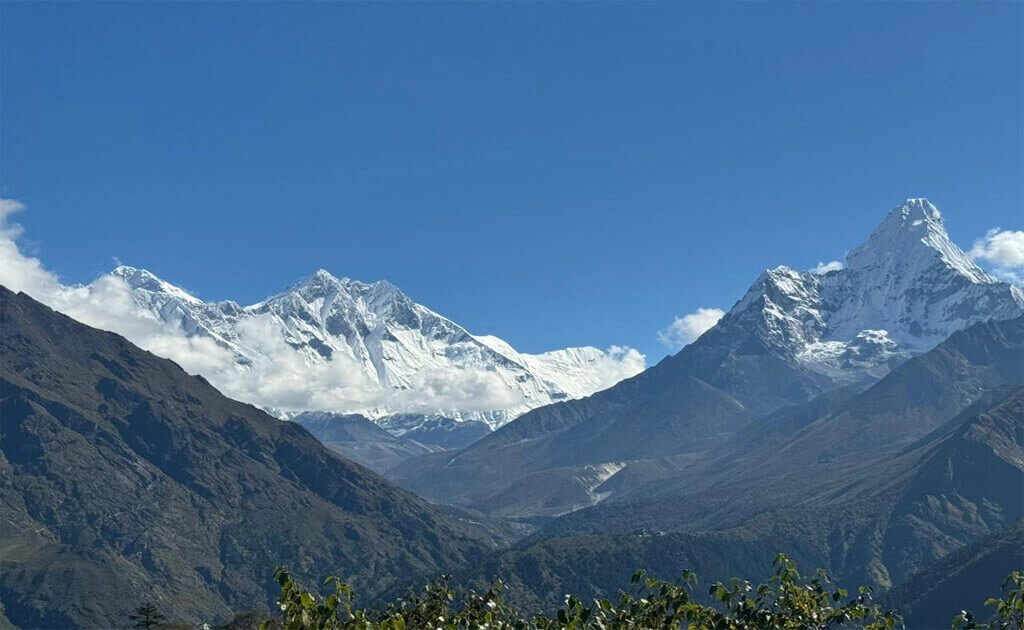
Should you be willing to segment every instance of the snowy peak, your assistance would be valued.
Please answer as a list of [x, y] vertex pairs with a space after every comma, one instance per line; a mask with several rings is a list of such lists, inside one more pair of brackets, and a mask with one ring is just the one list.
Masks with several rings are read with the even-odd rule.
[[755, 302], [786, 307], [790, 307], [805, 304], [815, 299], [813, 278], [809, 277], [807, 273], [798, 271], [786, 266], [782, 265], [772, 269], [767, 270], [758, 277], [739, 303], [738, 307], [744, 308]]
[[345, 291], [350, 293], [363, 295], [368, 294], [383, 294], [400, 292], [393, 284], [385, 280], [370, 283], [366, 283], [348, 278], [338, 278], [326, 270], [321, 268], [309, 276], [303, 278], [278, 295], [284, 295], [292, 293], [298, 293], [311, 296], [321, 296], [332, 292]]
[[[594, 348], [573, 348], [535, 355], [520, 353], [498, 337], [475, 337], [456, 323], [415, 302], [387, 280], [370, 283], [337, 277], [322, 268], [262, 302], [242, 308], [233, 302], [206, 303], [144, 270], [121, 266], [94, 284], [120, 279], [127, 285], [138, 316], [163, 323], [170, 334], [214, 344], [228, 353], [209, 368], [197, 370], [228, 394], [283, 415], [306, 410], [358, 413], [377, 418], [398, 414], [445, 417], [459, 421], [479, 421], [494, 428], [535, 407], [570, 398], [583, 397], [643, 370], [643, 355], [615, 347], [609, 354]], [[169, 338], [164, 347], [187, 353], [191, 343], [177, 343]], [[165, 353], [177, 360], [173, 351]]]
[[901, 226], [911, 225], [916, 227], [921, 225], [921, 221], [927, 224], [930, 228], [943, 229], [941, 212], [927, 198], [908, 198], [904, 203], [890, 210], [880, 228], [892, 222], [897, 222]]
[[822, 277], [819, 293], [830, 309], [825, 339], [847, 341], [863, 330], [884, 330], [903, 348], [915, 353], [926, 351], [954, 332], [980, 321], [1015, 317], [1024, 310], [1024, 296], [1011, 285], [999, 282], [980, 269], [948, 236], [938, 210], [925, 199], [911, 199], [891, 211], [865, 242], [849, 253], [845, 270]]
[[909, 199], [903, 204], [891, 210], [866, 241], [850, 252], [847, 258], [847, 268], [854, 270], [881, 270], [890, 271], [902, 266], [909, 273], [919, 273], [929, 266], [939, 265], [975, 283], [993, 283], [997, 281], [979, 267], [957, 246], [952, 242], [943, 224], [940, 211], [925, 198]]
[[941, 212], [927, 198], [908, 198], [905, 202], [889, 211], [881, 224], [876, 228], [876, 232], [882, 230], [897, 231], [901, 229], [920, 228], [927, 230], [936, 230], [945, 233], [943, 225]]
[[146, 270], [123, 265], [120, 265], [113, 270], [110, 275], [125, 281], [132, 290], [146, 291], [155, 294], [163, 294], [194, 304], [201, 304], [202, 301], [183, 290], [163, 280]]
[[824, 274], [781, 266], [762, 273], [740, 301], [717, 325], [714, 337], [740, 348], [747, 340], [756, 339], [761, 348], [835, 385], [879, 377], [900, 361], [931, 348], [955, 332], [981, 321], [1008, 319], [1024, 313], [1024, 292], [1008, 284], [999, 282], [980, 269], [947, 235], [939, 210], [925, 199], [911, 199], [890, 211], [866, 241], [849, 253], [845, 267]]
[[323, 269], [319, 269], [312, 275], [304, 278], [281, 293], [265, 301], [249, 307], [255, 310], [265, 309], [268, 305], [296, 303], [296, 297], [303, 303], [309, 305], [317, 305], [318, 309], [324, 312], [330, 311], [336, 302], [344, 309], [353, 309], [367, 313], [385, 315], [396, 310], [410, 311], [415, 303], [390, 282], [383, 280], [372, 283], [365, 283], [347, 278], [340, 279]]
[[302, 279], [298, 282], [287, 289], [283, 294], [294, 293], [298, 293], [308, 297], [324, 296], [336, 291], [340, 290], [343, 284], [342, 281], [323, 269], [319, 269], [312, 275]]
[[323, 280], [331, 282], [338, 282], [339, 280], [334, 276], [330, 272], [323, 268], [319, 268], [310, 276], [309, 280], [317, 279], [318, 280]]

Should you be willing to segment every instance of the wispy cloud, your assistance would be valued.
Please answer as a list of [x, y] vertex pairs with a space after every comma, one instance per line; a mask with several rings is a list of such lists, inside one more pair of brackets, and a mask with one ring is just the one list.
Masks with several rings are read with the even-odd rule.
[[810, 271], [817, 275], [824, 275], [830, 272], [840, 270], [844, 268], [844, 263], [838, 260], [834, 260], [826, 263], [820, 262]]
[[657, 333], [659, 341], [674, 351], [677, 351], [695, 340], [712, 327], [724, 316], [725, 312], [717, 308], [699, 308], [694, 312], [681, 317], [676, 317], [668, 326]]
[[968, 253], [974, 260], [984, 262], [993, 275], [1005, 281], [1024, 286], [1024, 231], [1004, 230], [993, 228], [987, 232], [985, 236], [976, 240]]

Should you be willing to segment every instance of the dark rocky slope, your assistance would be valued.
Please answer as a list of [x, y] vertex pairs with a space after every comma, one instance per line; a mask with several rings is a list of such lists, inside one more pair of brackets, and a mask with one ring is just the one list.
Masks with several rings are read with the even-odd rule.
[[509, 550], [489, 556], [469, 574], [477, 587], [496, 575], [507, 581], [515, 600], [530, 609], [556, 608], [565, 593], [609, 597], [625, 586], [632, 571], [641, 566], [659, 578], [675, 579], [683, 569], [697, 570], [705, 583], [738, 575], [751, 580], [765, 579], [776, 552], [786, 552], [806, 572], [825, 567], [847, 589], [866, 584], [886, 588], [910, 578], [910, 586], [894, 590], [885, 602], [912, 613], [913, 629], [946, 627], [960, 608], [980, 609], [985, 597], [996, 594], [1002, 576], [1014, 569], [1024, 569], [1018, 522], [1024, 517], [1024, 387], [1012, 386], [990, 391], [951, 420], [893, 455], [832, 469], [822, 467], [760, 477], [754, 474], [690, 495], [639, 498], [628, 502], [610, 502], [560, 518]]
[[331, 452], [299, 425], [278, 421], [253, 407], [225, 398], [201, 378], [188, 375], [175, 364], [135, 347], [120, 336], [90, 328], [0, 286], [0, 522], [0, 597], [7, 619], [21, 627], [110, 627], [125, 623], [126, 613], [144, 600], [159, 600], [171, 619], [190, 622], [222, 620], [235, 611], [271, 604], [278, 591], [270, 573], [276, 564], [286, 564], [310, 582], [338, 572], [362, 593], [370, 594], [408, 580], [410, 575], [437, 572], [479, 559], [489, 547], [485, 537], [364, 468]]
[[[806, 465], [798, 461], [792, 468], [759, 468], [750, 460], [722, 476], [704, 481], [699, 466], [647, 486], [627, 499], [609, 502], [559, 518], [535, 535], [535, 540], [595, 533], [618, 534], [640, 531], [711, 531], [779, 551], [802, 554], [845, 580], [890, 587], [955, 551], [1003, 529], [1024, 517], [1024, 388], [1018, 385], [991, 391], [948, 422], [917, 441], [892, 453], [839, 464]], [[688, 478], [693, 488], [684, 488]]]
[[[820, 467], [824, 473], [900, 450], [939, 427], [990, 391], [1024, 382], [1024, 316], [1010, 320], [983, 322], [956, 333], [933, 349], [904, 363], [863, 392], [857, 385], [838, 388], [804, 403], [783, 406], [764, 416], [759, 413], [782, 404], [778, 400], [754, 414], [752, 403], [738, 395], [735, 411], [729, 413], [720, 389], [707, 387], [697, 394], [686, 379], [673, 386], [670, 361], [679, 366], [689, 365], [718, 342], [707, 335], [651, 370], [591, 397], [535, 410], [461, 451], [430, 454], [407, 461], [389, 472], [389, 477], [427, 497], [459, 503], [503, 515], [559, 514], [584, 506], [597, 495], [619, 500], [646, 495], [694, 494], [720, 484], [749, 484], [748, 478], [763, 479], [773, 474], [800, 476]], [[616, 473], [596, 483], [587, 475], [594, 467], [586, 455], [600, 434], [604, 454], [592, 461], [598, 462], [617, 448]], [[777, 492], [760, 492], [754, 505], [783, 498], [784, 483]], [[638, 444], [659, 443], [660, 449], [639, 448]], [[684, 443], [683, 453], [664, 454]], [[605, 421], [617, 429], [605, 433]], [[680, 439], [690, 429], [695, 434]]]
[[992, 607], [985, 608], [983, 604], [989, 597], [999, 597], [1003, 579], [1012, 572], [1024, 570], [1024, 520], [958, 551], [941, 561], [916, 574], [898, 587], [884, 595], [883, 600], [887, 605], [899, 609], [904, 616], [908, 630], [924, 630], [949, 627], [951, 619], [963, 609], [972, 610], [979, 619], [984, 620], [994, 611]]

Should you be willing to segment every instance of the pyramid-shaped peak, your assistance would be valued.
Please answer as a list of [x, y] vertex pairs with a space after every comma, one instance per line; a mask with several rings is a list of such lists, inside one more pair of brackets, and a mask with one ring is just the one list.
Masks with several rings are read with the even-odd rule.
[[116, 276], [126, 280], [135, 278], [139, 279], [150, 278], [155, 278], [155, 276], [145, 269], [141, 269], [125, 265], [118, 265], [111, 273]]
[[911, 198], [889, 211], [883, 220], [872, 232], [869, 238], [861, 247], [867, 246], [873, 242], [890, 246], [900, 241], [907, 245], [918, 241], [932, 234], [939, 239], [950, 240], [943, 224], [941, 212], [925, 198]]
[[301, 279], [289, 289], [302, 291], [311, 289], [318, 290], [333, 288], [347, 283], [347, 280], [342, 280], [336, 277], [327, 270], [320, 268], [312, 274]]
[[940, 211], [925, 198], [911, 198], [890, 211], [865, 242], [850, 252], [847, 257], [847, 268], [852, 270], [874, 268], [904, 269], [908, 274], [919, 273], [937, 261], [944, 267], [977, 283], [990, 283], [995, 281], [976, 265], [950, 238], [943, 224]]
[[330, 280], [337, 281], [338, 279], [334, 276], [330, 272], [323, 268], [318, 268], [311, 277], [312, 279], [325, 280]]
[[890, 211], [878, 229], [900, 229], [904, 230], [918, 228], [925, 230], [932, 229], [940, 229], [944, 232], [941, 214], [937, 207], [924, 198], [911, 198]]
[[897, 209], [907, 213], [918, 213], [922, 218], [937, 219], [941, 220], [941, 214], [937, 208], [927, 198], [909, 198], [901, 205]]

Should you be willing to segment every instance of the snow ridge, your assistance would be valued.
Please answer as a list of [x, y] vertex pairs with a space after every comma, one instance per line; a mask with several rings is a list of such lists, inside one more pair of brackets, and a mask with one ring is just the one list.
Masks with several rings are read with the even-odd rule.
[[783, 266], [763, 272], [735, 307], [715, 326], [732, 338], [746, 338], [752, 333], [769, 349], [837, 385], [878, 378], [907, 358], [932, 348], [949, 335], [980, 321], [1008, 319], [1024, 313], [1024, 293], [1020, 288], [996, 280], [976, 265], [948, 236], [938, 209], [925, 199], [910, 199], [891, 211], [865, 242], [848, 254], [844, 268], [823, 273], [796, 270]]
[[[387, 281], [368, 283], [337, 277], [322, 269], [262, 302], [243, 307], [232, 301], [207, 303], [143, 270], [122, 266], [110, 273], [128, 284], [136, 307], [147, 315], [180, 328], [184, 335], [206, 337], [232, 353], [240, 371], [252, 368], [272, 353], [274, 344], [285, 343], [299, 355], [306, 366], [346, 366], [345, 380], [365, 389], [384, 392], [352, 401], [348, 408], [326, 410], [362, 414], [377, 420], [397, 414], [421, 414], [423, 423], [445, 417], [461, 421], [481, 421], [494, 428], [535, 407], [587, 395], [643, 370], [643, 357], [636, 352], [613, 348], [609, 354], [592, 347], [570, 348], [536, 355], [520, 353], [498, 337], [472, 335], [458, 324], [417, 303]], [[293, 408], [285, 400], [270, 410], [284, 418], [307, 409]], [[416, 428], [407, 424], [402, 431]]]

